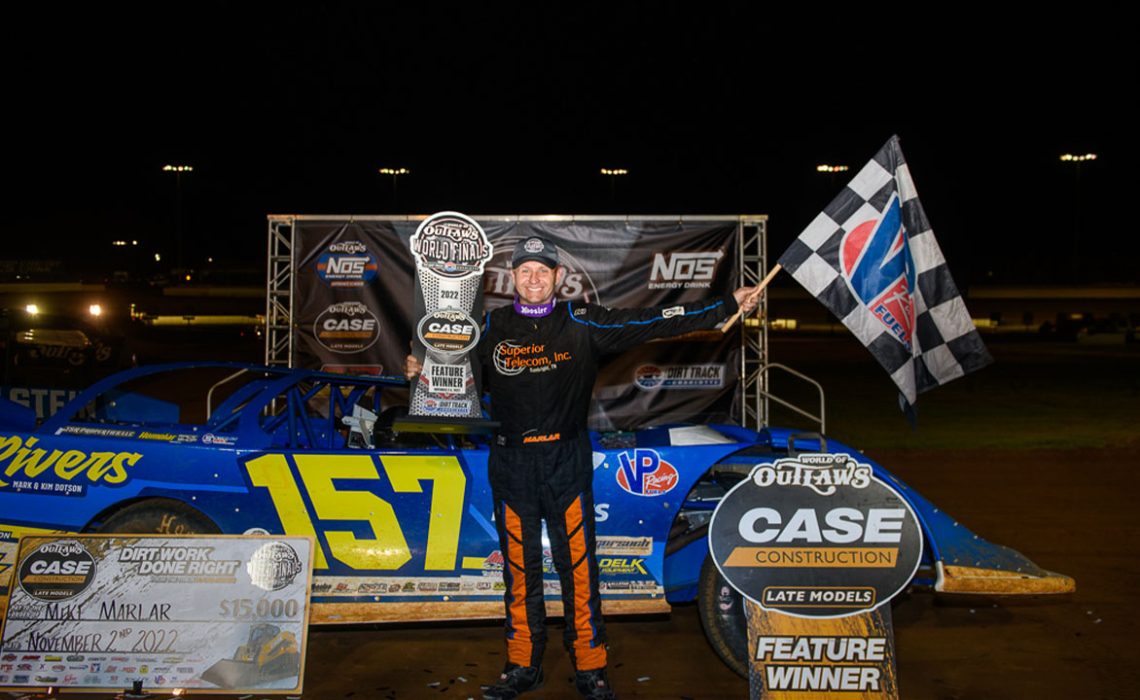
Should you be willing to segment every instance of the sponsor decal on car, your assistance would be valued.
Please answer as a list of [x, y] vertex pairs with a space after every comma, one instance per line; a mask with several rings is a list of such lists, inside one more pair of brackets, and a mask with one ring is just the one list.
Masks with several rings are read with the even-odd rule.
[[[10, 487], [16, 490], [30, 490], [48, 493], [68, 493], [76, 491], [48, 480], [53, 477], [68, 482], [73, 482], [82, 473], [88, 482], [115, 485], [124, 483], [128, 478], [127, 468], [135, 465], [144, 455], [136, 452], [87, 451], [75, 449], [50, 449], [51, 442], [42, 443], [35, 437], [23, 438], [17, 435], [7, 436], [0, 435], [0, 489]], [[22, 484], [16, 484], [21, 474], [26, 478]], [[81, 482], [76, 482], [77, 486], [87, 487]]]
[[653, 541], [651, 537], [597, 536], [596, 541], [596, 552], [600, 555], [634, 555], [647, 556], [652, 553]]
[[644, 562], [644, 558], [614, 557], [600, 557], [598, 561], [599, 572], [603, 575], [639, 574], [648, 575]]
[[136, 438], [142, 440], [167, 442], [176, 441], [177, 435], [173, 433], [140, 431]]
[[230, 446], [235, 445], [238, 439], [234, 436], [219, 435], [212, 433], [207, 433], [202, 436], [201, 440], [203, 444], [211, 445]]
[[60, 428], [56, 431], [56, 435], [75, 435], [104, 437], [123, 438], [127, 439], [136, 437], [137, 431], [133, 430], [74, 425], [68, 425]]
[[662, 458], [656, 450], [648, 449], [637, 449], [618, 453], [619, 467], [616, 474], [616, 480], [622, 489], [636, 496], [655, 497], [669, 493], [676, 487], [679, 477], [677, 469], [671, 464]]

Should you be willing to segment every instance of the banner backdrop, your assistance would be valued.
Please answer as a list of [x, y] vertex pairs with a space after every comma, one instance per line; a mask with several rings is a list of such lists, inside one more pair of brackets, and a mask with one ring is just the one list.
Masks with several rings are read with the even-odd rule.
[[[401, 374], [414, 326], [412, 299], [414, 268], [408, 245], [419, 221], [297, 221], [294, 228], [296, 365], [352, 373]], [[545, 235], [559, 246], [567, 273], [558, 298], [583, 301], [619, 308], [674, 304], [728, 293], [737, 286], [737, 222], [581, 221], [501, 221], [473, 217], [483, 227], [496, 251], [483, 276], [487, 311], [514, 300], [508, 264], [515, 244], [529, 235]], [[718, 332], [678, 340], [654, 342], [608, 359], [600, 370], [589, 424], [596, 430], [623, 430], [678, 421], [725, 421], [731, 418], [739, 363], [739, 339], [735, 332], [725, 337]]]

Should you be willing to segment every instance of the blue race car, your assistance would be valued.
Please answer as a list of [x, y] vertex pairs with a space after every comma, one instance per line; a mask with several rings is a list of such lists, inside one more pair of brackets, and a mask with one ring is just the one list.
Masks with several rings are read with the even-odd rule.
[[[6, 606], [18, 538], [24, 534], [58, 532], [285, 534], [315, 537], [312, 621], [336, 623], [494, 618], [502, 616], [502, 556], [492, 520], [492, 503], [486, 471], [488, 443], [478, 436], [397, 432], [404, 380], [226, 363], [194, 363], [134, 368], [99, 381], [38, 427], [30, 410], [0, 399], [0, 615]], [[676, 425], [615, 434], [593, 434], [598, 558], [605, 613], [666, 613], [672, 604], [697, 601], [713, 648], [739, 673], [747, 669], [743, 605], [708, 558], [707, 525], [720, 498], [758, 463], [820, 448], [821, 439], [774, 428], [755, 431], [728, 425]], [[1016, 551], [979, 539], [872, 461], [841, 444], [829, 441], [826, 450], [848, 453], [894, 485], [917, 513], [924, 537], [923, 559], [912, 584], [947, 593], [996, 594], [1064, 593], [1074, 589], [1070, 578], [1042, 570]], [[550, 614], [560, 614], [558, 580], [547, 558], [546, 587]]]

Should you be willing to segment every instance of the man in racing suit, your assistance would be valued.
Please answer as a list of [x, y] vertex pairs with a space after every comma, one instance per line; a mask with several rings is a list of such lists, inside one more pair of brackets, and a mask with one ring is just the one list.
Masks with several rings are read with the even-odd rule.
[[[747, 312], [756, 306], [749, 287], [722, 298], [656, 308], [620, 310], [579, 302], [555, 302], [555, 292], [564, 275], [555, 245], [539, 236], [520, 241], [512, 257], [512, 275], [517, 293], [515, 303], [490, 312], [478, 349], [492, 413], [501, 426], [491, 446], [488, 469], [504, 566], [508, 662], [497, 684], [486, 691], [485, 699], [505, 700], [543, 685], [541, 663], [546, 640], [543, 570], [542, 524], [545, 519], [553, 562], [559, 575], [566, 625], [563, 639], [576, 669], [576, 685], [583, 696], [600, 700], [614, 697], [606, 676], [607, 659], [596, 564], [592, 449], [587, 430], [587, 414], [600, 355], [620, 352], [648, 340], [712, 327], [743, 306]], [[409, 357], [409, 375], [418, 371], [413, 359]]]

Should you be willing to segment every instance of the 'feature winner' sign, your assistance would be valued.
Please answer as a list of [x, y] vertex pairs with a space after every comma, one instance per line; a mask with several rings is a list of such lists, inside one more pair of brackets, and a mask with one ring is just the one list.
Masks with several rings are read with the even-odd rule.
[[807, 454], [759, 465], [725, 496], [715, 512], [710, 527], [710, 546], [715, 563], [728, 583], [760, 608], [751, 608], [749, 651], [753, 659], [753, 697], [762, 685], [764, 698], [795, 697], [799, 693], [840, 693], [849, 698], [853, 691], [871, 697], [895, 697], [893, 648], [887, 603], [912, 579], [921, 558], [922, 536], [915, 513], [896, 491], [873, 475], [870, 465], [857, 463], [846, 454]]

